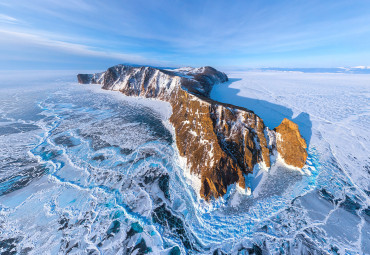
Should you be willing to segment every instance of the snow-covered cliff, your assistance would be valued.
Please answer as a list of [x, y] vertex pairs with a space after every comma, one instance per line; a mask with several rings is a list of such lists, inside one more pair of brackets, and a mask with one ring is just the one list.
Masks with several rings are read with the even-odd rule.
[[187, 166], [193, 174], [197, 175], [201, 180], [201, 186], [200, 195], [207, 200], [225, 195], [229, 184], [237, 183], [242, 188], [246, 188], [245, 174], [252, 173], [254, 166], [259, 163], [264, 163], [266, 167], [270, 167], [270, 155], [276, 153], [276, 149], [289, 164], [302, 168], [307, 158], [306, 145], [292, 122], [287, 119], [277, 131], [266, 129], [262, 119], [253, 112], [247, 109], [215, 101], [209, 98], [210, 93], [214, 84], [228, 81], [228, 77], [223, 73], [211, 67], [192, 68], [188, 67], [172, 70], [165, 70], [149, 67], [136, 67], [124, 65], [118, 65], [108, 69], [106, 72], [94, 74], [78, 74], [78, 83], [89, 84], [101, 84], [103, 89], [119, 91], [128, 96], [138, 96], [161, 99], [170, 103], [172, 107], [172, 114], [170, 121], [174, 127], [177, 147], [181, 156], [186, 158]]

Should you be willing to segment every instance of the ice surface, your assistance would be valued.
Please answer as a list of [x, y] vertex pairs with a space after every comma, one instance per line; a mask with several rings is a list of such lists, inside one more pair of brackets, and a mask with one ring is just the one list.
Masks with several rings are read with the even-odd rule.
[[[363, 74], [335, 74], [284, 72], [234, 72], [228, 74], [231, 82], [216, 85], [211, 94], [213, 99], [242, 106], [252, 110], [264, 119], [266, 125], [271, 129], [279, 125], [283, 118], [289, 118], [297, 123], [303, 136], [309, 145], [309, 154], [317, 158], [317, 163], [312, 164], [321, 172], [315, 182], [315, 190], [299, 197], [297, 201], [301, 201], [300, 205], [307, 216], [306, 222], [322, 222], [313, 224], [325, 233], [327, 239], [336, 244], [336, 248], [326, 248], [322, 243], [318, 246], [327, 252], [334, 252], [338, 249], [340, 253], [367, 253], [370, 247], [361, 240], [370, 238], [368, 230], [369, 221], [358, 217], [369, 205], [370, 174], [369, 170], [370, 158], [370, 128], [370, 76]], [[348, 203], [347, 209], [335, 209], [335, 213], [330, 211], [345, 201], [344, 194], [358, 199], [362, 202]], [[319, 192], [324, 198], [330, 188], [331, 204], [327, 202], [323, 203], [321, 198], [311, 194]], [[320, 188], [326, 191], [320, 193]]]
[[[330, 146], [333, 155], [346, 173], [357, 185], [366, 190], [370, 190], [369, 174], [370, 154], [370, 132], [369, 128], [370, 118], [370, 76], [361, 74], [320, 74], [285, 72], [250, 72], [240, 73], [236, 72], [229, 74], [231, 82], [216, 85], [212, 92], [212, 97], [217, 100], [242, 106], [252, 110], [264, 119], [265, 124], [271, 129], [279, 125], [284, 117], [288, 118], [297, 123], [303, 136], [310, 146], [311, 139], [318, 139], [325, 140]], [[314, 145], [310, 147], [318, 147]]]
[[315, 74], [268, 72], [229, 73], [232, 82], [217, 85], [211, 93], [214, 99], [247, 107], [261, 116], [270, 128], [276, 127], [285, 116], [296, 121], [309, 145], [309, 156], [305, 168], [301, 171], [287, 167], [279, 158], [270, 170], [260, 166], [248, 178], [253, 194], [245, 194], [235, 185], [230, 186], [226, 195], [221, 199], [208, 203], [198, 197], [199, 182], [196, 177], [188, 175], [174, 143], [173, 132], [168, 121], [171, 111], [169, 104], [154, 100], [126, 97], [117, 92], [102, 91], [99, 86], [80, 85], [70, 82], [74, 77], [46, 79], [40, 80], [40, 86], [17, 83], [22, 89], [10, 89], [7, 85], [0, 90], [0, 253], [39, 254], [141, 254], [145, 253], [160, 254], [216, 254], [220, 252], [235, 254], [263, 253], [268, 254], [365, 254], [370, 250], [369, 167], [369, 79], [367, 75], [342, 74]]

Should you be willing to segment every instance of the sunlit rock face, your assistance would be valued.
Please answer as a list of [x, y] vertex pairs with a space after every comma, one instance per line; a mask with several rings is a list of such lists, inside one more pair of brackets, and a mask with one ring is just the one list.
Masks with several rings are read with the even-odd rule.
[[291, 121], [285, 118], [279, 126], [275, 128], [276, 134], [277, 132], [276, 139], [276, 144], [277, 150], [286, 163], [295, 167], [302, 168], [305, 164], [307, 157], [307, 152], [306, 150], [307, 146], [305, 141], [302, 137], [298, 129], [298, 125]]
[[191, 171], [201, 177], [202, 184], [201, 191], [201, 196], [206, 199], [210, 199], [212, 196], [216, 198], [225, 194], [227, 190], [227, 186], [234, 183], [238, 183], [240, 187], [245, 188], [245, 182], [244, 175], [252, 172], [255, 164], [264, 161], [269, 167], [269, 151], [264, 134], [264, 125], [262, 120], [252, 112], [240, 108], [240, 109], [211, 100], [203, 100], [196, 96], [185, 91], [180, 90], [172, 102], [173, 113], [170, 120], [175, 129], [177, 146], [179, 150], [180, 155], [187, 159], [187, 164]]
[[101, 84], [103, 89], [119, 91], [128, 96], [140, 96], [148, 98], [155, 98], [169, 102], [172, 107], [172, 114], [170, 118], [176, 137], [176, 143], [180, 156], [184, 157], [190, 172], [198, 176], [201, 180], [200, 196], [205, 199], [217, 198], [226, 194], [228, 185], [236, 183], [242, 188], [246, 188], [245, 176], [253, 171], [254, 166], [259, 163], [263, 163], [270, 168], [270, 155], [276, 147], [288, 165], [303, 167], [307, 154], [304, 141], [300, 136], [298, 128], [295, 124], [291, 125], [285, 121], [275, 130], [278, 134], [277, 144], [271, 141], [271, 137], [275, 137], [275, 132], [269, 130], [265, 126], [262, 119], [253, 112], [244, 108], [218, 102], [208, 98], [214, 84], [228, 81], [228, 77], [223, 73], [211, 67], [193, 68], [188, 67], [172, 70], [165, 70], [149, 67], [136, 67], [124, 65], [118, 65], [110, 68], [105, 72], [94, 74], [78, 74], [78, 83], [89, 84]]

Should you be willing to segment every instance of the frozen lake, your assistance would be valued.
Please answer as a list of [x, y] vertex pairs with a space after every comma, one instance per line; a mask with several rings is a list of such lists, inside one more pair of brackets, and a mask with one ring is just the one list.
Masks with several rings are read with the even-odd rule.
[[250, 182], [256, 183], [252, 196], [247, 196], [231, 186], [224, 198], [209, 204], [199, 199], [179, 163], [177, 152], [168, 119], [171, 110], [169, 104], [153, 100], [126, 97], [116, 92], [101, 91], [98, 86], [75, 84], [75, 75], [70, 73], [45, 73], [41, 76], [32, 72], [23, 78], [11, 73], [2, 75], [0, 86], [0, 252], [11, 254], [142, 254], [146, 253], [159, 254], [220, 254], [215, 250], [233, 254], [250, 252], [293, 253], [366, 254], [370, 249], [370, 160], [369, 156], [370, 138], [370, 74], [324, 74], [272, 71], [268, 72], [229, 72], [230, 82], [214, 86], [211, 97], [216, 100], [248, 108], [256, 112], [270, 129], [276, 127], [284, 117], [297, 123], [309, 146], [309, 157], [303, 173], [287, 168], [279, 162], [267, 172], [257, 168]]

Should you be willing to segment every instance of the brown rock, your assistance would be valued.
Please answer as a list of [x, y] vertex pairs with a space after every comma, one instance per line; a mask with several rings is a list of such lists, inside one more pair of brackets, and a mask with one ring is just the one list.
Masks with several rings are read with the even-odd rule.
[[252, 173], [254, 165], [262, 161], [267, 157], [269, 162], [269, 155], [263, 155], [262, 147], [268, 151], [266, 140], [262, 130], [264, 129], [263, 122], [259, 117], [252, 112], [244, 109], [221, 103], [208, 99], [204, 100], [181, 89], [180, 89], [170, 101], [173, 111], [170, 121], [174, 127], [176, 136], [176, 142], [179, 154], [187, 159], [189, 169], [194, 174], [200, 176], [202, 183], [200, 194], [204, 199], [208, 200], [213, 197], [217, 198], [226, 194], [227, 188], [230, 184], [237, 183], [240, 187], [245, 188], [245, 174]]
[[302, 168], [305, 164], [307, 157], [307, 152], [306, 150], [307, 146], [305, 140], [302, 138], [298, 128], [298, 125], [291, 121], [285, 118], [279, 126], [275, 128], [276, 133], [276, 140], [277, 150], [287, 164], [297, 167]]

